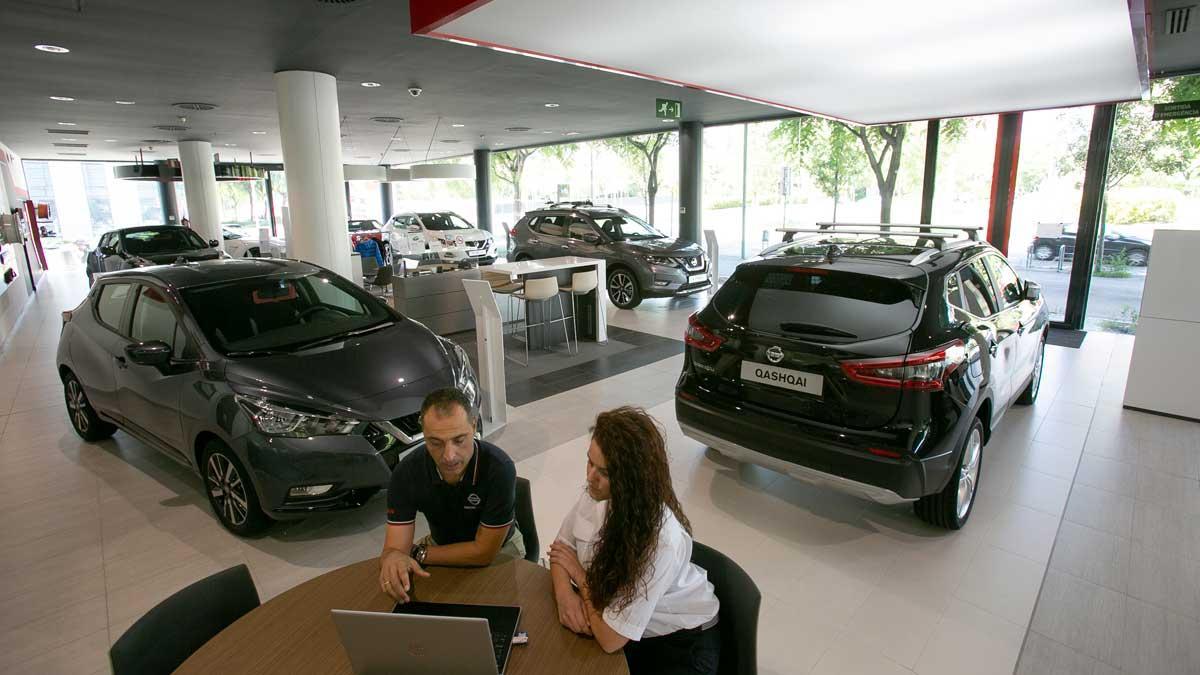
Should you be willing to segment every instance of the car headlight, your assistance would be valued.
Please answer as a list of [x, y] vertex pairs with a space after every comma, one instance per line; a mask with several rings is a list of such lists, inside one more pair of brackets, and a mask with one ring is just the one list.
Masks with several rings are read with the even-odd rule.
[[669, 266], [678, 266], [679, 262], [677, 258], [650, 255], [646, 255], [646, 260], [654, 264]]
[[478, 410], [481, 400], [478, 382], [471, 366], [468, 354], [461, 346], [442, 337], [443, 345], [447, 350], [454, 379], [454, 386], [464, 393]]
[[289, 437], [305, 437], [349, 434], [361, 423], [357, 420], [335, 416], [328, 416], [298, 411], [287, 406], [260, 398], [240, 395], [235, 395], [235, 399], [247, 413], [255, 427], [266, 435]]

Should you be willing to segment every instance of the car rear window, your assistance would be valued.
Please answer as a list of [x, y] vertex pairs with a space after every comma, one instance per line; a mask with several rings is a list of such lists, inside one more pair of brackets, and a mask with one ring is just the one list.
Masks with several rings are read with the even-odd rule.
[[903, 281], [859, 273], [823, 268], [764, 266], [740, 266], [713, 299], [712, 306], [726, 321], [753, 331], [822, 341], [843, 342], [873, 339], [902, 332], [911, 328], [917, 320], [925, 290]]

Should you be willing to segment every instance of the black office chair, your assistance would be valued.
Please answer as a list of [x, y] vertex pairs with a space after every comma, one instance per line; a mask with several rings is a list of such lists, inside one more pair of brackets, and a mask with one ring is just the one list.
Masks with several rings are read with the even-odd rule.
[[168, 675], [211, 638], [260, 604], [258, 593], [246, 565], [242, 564], [210, 576], [179, 591], [149, 611], [124, 633], [110, 649], [110, 658], [114, 675]]
[[749, 575], [736, 563], [718, 551], [694, 540], [691, 562], [704, 569], [720, 603], [718, 618], [721, 641], [721, 649], [718, 675], [754, 675], [757, 671], [757, 657], [756, 652], [758, 619], [761, 602], [761, 593]]
[[374, 276], [365, 280], [366, 284], [368, 288], [379, 287], [386, 293], [391, 291], [391, 287], [394, 275], [391, 265], [386, 265], [377, 269]]
[[517, 476], [516, 481], [515, 519], [518, 529], [521, 533], [526, 551], [525, 559], [536, 564], [539, 560], [540, 547], [533, 510], [530, 484], [528, 480]]

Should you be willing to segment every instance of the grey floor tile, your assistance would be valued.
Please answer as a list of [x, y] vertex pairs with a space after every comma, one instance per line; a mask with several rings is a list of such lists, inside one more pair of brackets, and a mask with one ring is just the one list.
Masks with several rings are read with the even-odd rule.
[[1184, 513], [1172, 508], [1139, 500], [1135, 502], [1132, 538], [1136, 545], [1156, 551], [1162, 556], [1185, 558], [1192, 561], [1195, 565], [1200, 565], [1200, 514]]
[[1064, 516], [1066, 520], [1125, 538], [1131, 538], [1133, 505], [1134, 500], [1128, 497], [1083, 485], [1076, 484], [1073, 488]]
[[1194, 620], [1134, 598], [1129, 598], [1124, 612], [1123, 635], [1121, 641], [1120, 664], [1125, 672], [1143, 675], [1179, 675], [1200, 673], [1200, 623]]
[[1034, 631], [1029, 631], [1019, 659], [1016, 675], [1120, 675], [1120, 671], [1115, 668], [1052, 640]]
[[1139, 546], [1131, 554], [1127, 594], [1133, 597], [1164, 607], [1194, 619], [1200, 619], [1200, 566], [1193, 560], [1178, 556], [1163, 555], [1151, 547]]
[[1075, 480], [1077, 484], [1086, 485], [1129, 497], [1135, 497], [1137, 489], [1137, 464], [1119, 461], [1098, 455], [1089, 454], [1086, 450], [1081, 458]]
[[1092, 658], [1114, 665], [1119, 665], [1120, 647], [1124, 628], [1126, 595], [1052, 569], [1047, 572], [1031, 624], [1031, 629]]
[[1130, 568], [1131, 541], [1114, 535], [1070, 522], [1062, 522], [1050, 562], [1050, 567], [1119, 592], [1125, 592]]
[[1186, 514], [1200, 514], [1200, 481], [1157, 471], [1146, 467], [1140, 467], [1138, 473], [1138, 482], [1137, 499], [1151, 503]]
[[1159, 442], [1142, 437], [1139, 441], [1138, 464], [1142, 466], [1164, 473], [1191, 479], [1200, 479], [1200, 445], [1190, 442], [1183, 443], [1167, 442]]

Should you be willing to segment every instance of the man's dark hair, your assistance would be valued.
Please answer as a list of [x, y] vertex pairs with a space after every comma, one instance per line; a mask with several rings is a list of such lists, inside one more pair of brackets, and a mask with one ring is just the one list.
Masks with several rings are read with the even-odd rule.
[[428, 410], [433, 409], [442, 415], [452, 414], [454, 407], [461, 407], [467, 414], [469, 420], [474, 423], [479, 419], [479, 413], [472, 401], [460, 389], [453, 387], [446, 387], [432, 392], [426, 396], [421, 406], [420, 415], [422, 424]]

